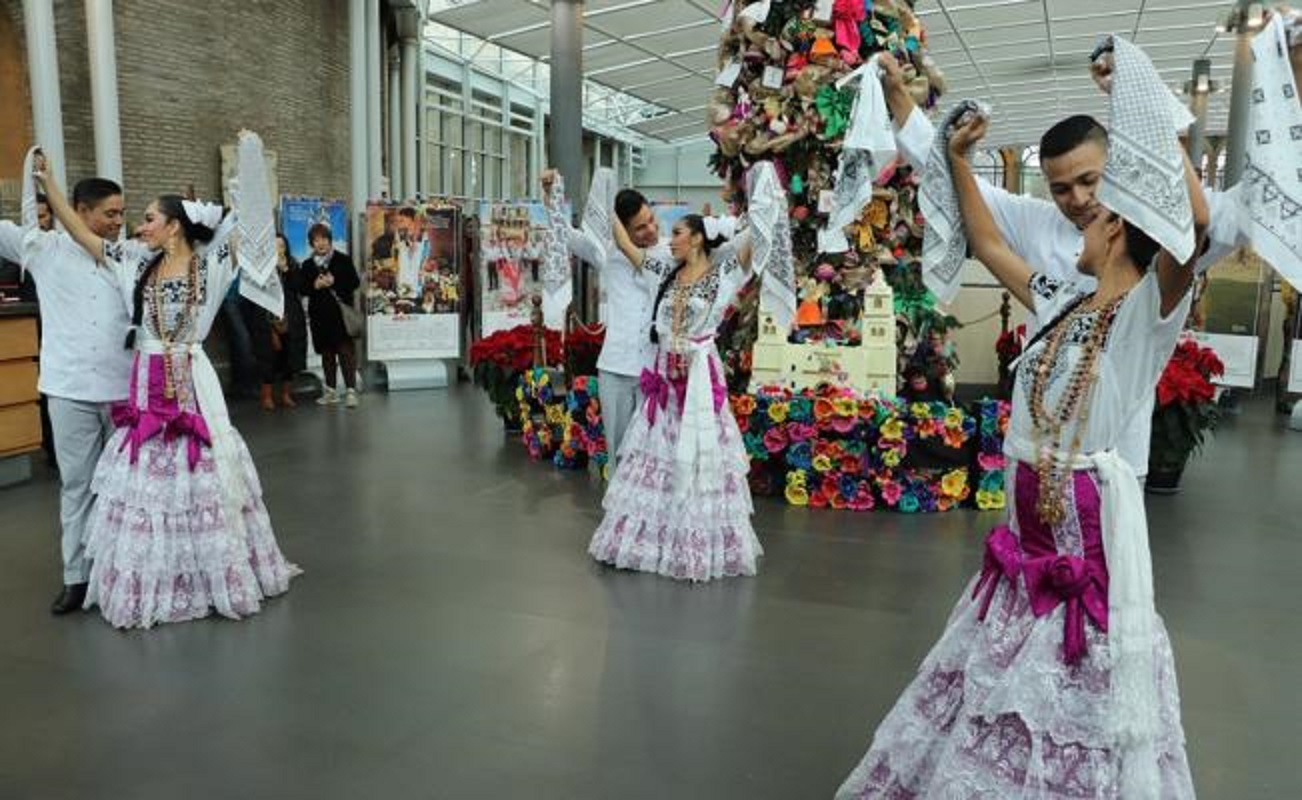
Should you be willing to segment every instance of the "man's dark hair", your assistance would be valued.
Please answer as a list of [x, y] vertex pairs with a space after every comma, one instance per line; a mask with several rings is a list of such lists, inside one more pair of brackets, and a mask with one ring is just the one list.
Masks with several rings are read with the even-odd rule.
[[418, 214], [415, 208], [405, 206], [400, 208], [397, 212], [398, 215], [414, 220], [418, 220]]
[[110, 197], [122, 195], [123, 191], [120, 185], [111, 180], [98, 177], [92, 177], [81, 180], [74, 186], [71, 199], [74, 209], [84, 206], [93, 209]]
[[1108, 137], [1106, 129], [1095, 119], [1088, 115], [1074, 115], [1055, 124], [1041, 136], [1039, 156], [1041, 160], [1060, 156], [1088, 142], [1094, 142], [1106, 150]]
[[622, 224], [626, 226], [630, 225], [632, 220], [648, 203], [644, 195], [633, 189], [622, 189], [616, 194], [614, 206], [616, 215]]
[[35, 196], [35, 200], [37, 204], [49, 205], [48, 197], [43, 193], [37, 193]]

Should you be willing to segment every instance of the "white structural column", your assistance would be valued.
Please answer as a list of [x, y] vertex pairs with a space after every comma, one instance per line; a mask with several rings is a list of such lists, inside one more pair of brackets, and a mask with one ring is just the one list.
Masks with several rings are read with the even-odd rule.
[[388, 58], [388, 88], [387, 92], [388, 106], [388, 173], [391, 199], [400, 201], [406, 199], [406, 195], [410, 193], [403, 181], [402, 114], [402, 93], [400, 89], [402, 68], [400, 50], [396, 47], [391, 49]]
[[113, 13], [113, 0], [85, 0], [89, 54], [96, 169], [98, 176], [122, 183], [123, 175], [120, 133]]
[[[420, 68], [421, 57], [419, 39], [413, 35], [404, 35], [401, 40], [401, 101], [402, 185], [408, 195], [415, 195], [417, 188], [417, 124], [423, 108], [422, 76]], [[416, 16], [416, 12], [411, 12], [412, 16]]]
[[379, 197], [382, 191], [383, 166], [382, 162], [381, 75], [383, 53], [380, 30], [380, 0], [366, 0], [366, 67], [367, 121], [369, 146], [368, 151], [368, 188], [370, 197]]
[[52, 3], [47, 0], [24, 0], [23, 7], [35, 140], [52, 162], [55, 176], [61, 186], [66, 186], [64, 147], [56, 37]]
[[[349, 73], [350, 79], [351, 198], [352, 226], [355, 232], [350, 241], [359, 242], [360, 227], [356, 221], [365, 208], [369, 193], [368, 166], [368, 142], [366, 80], [366, 28], [365, 19], [367, 0], [350, 0], [349, 7], [350, 41]], [[360, 247], [353, 246], [353, 252], [360, 252]]]

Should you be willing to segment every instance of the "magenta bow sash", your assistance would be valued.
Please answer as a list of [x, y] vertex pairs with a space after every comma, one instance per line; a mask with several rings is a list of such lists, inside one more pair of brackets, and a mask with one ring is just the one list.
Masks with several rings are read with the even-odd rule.
[[212, 446], [211, 434], [202, 416], [188, 411], [174, 410], [170, 412], [139, 408], [127, 403], [113, 405], [111, 410], [113, 425], [129, 429], [120, 449], [130, 448], [130, 463], [137, 463], [140, 449], [145, 442], [161, 433], [167, 443], [181, 437], [187, 438], [187, 452], [189, 468], [193, 471], [201, 459], [203, 446]]
[[133, 379], [127, 402], [115, 404], [111, 409], [113, 425], [129, 429], [120, 449], [130, 448], [130, 463], [137, 463], [140, 449], [145, 442], [161, 433], [165, 442], [172, 442], [179, 438], [186, 438], [189, 469], [193, 471], [201, 460], [203, 446], [212, 447], [211, 433], [204, 419], [200, 414], [181, 409], [175, 397], [166, 397], [165, 390], [164, 362], [161, 356], [154, 354], [136, 356], [147, 359], [146, 408], [139, 408], [137, 383]]
[[1089, 617], [1100, 630], [1107, 631], [1108, 604], [1106, 578], [1097, 565], [1081, 557], [1068, 555], [1047, 555], [1041, 557], [1026, 559], [1022, 566], [1032, 611], [1039, 618], [1051, 612], [1061, 603], [1065, 603], [1063, 658], [1068, 665], [1079, 663], [1087, 650], [1084, 630], [1085, 616]]
[[[639, 376], [639, 386], [645, 401], [645, 413], [649, 424], [654, 425], [659, 411], [667, 408], [670, 388], [674, 390], [680, 411], [684, 405], [687, 387], [687, 377], [672, 381], [660, 373], [658, 369], [644, 368]], [[722, 380], [713, 359], [709, 363], [713, 408], [717, 415], [727, 398], [727, 386]], [[699, 357], [709, 357], [702, 352]]]
[[[645, 412], [649, 425], [655, 425], [658, 411], [667, 408], [671, 382], [656, 370], [644, 368], [641, 373], [639, 380], [640, 389], [645, 399]], [[683, 405], [686, 389], [685, 381], [675, 382], [674, 387], [680, 409]]]
[[973, 600], [984, 591], [984, 595], [977, 619], [984, 622], [1001, 577], [1005, 578], [1013, 586], [1022, 572], [1022, 551], [1017, 537], [1007, 525], [1000, 525], [995, 527], [987, 537], [982, 571], [972, 594]]

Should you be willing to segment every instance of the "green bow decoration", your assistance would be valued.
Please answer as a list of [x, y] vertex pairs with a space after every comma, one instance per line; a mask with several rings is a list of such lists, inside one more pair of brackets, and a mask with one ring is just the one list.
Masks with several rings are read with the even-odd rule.
[[935, 306], [935, 298], [930, 291], [922, 287], [897, 287], [894, 296], [894, 304], [896, 313], [905, 315], [915, 319], [927, 312], [934, 310]]
[[824, 136], [829, 139], [837, 137], [847, 130], [855, 93], [848, 90], [840, 90], [832, 85], [826, 85], [818, 90], [814, 100], [816, 109], [825, 122]]

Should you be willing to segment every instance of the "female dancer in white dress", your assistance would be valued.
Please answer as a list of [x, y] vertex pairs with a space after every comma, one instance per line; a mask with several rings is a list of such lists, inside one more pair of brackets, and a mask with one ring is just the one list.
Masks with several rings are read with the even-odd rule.
[[[979, 119], [953, 133], [948, 150], [968, 238], [976, 256], [1036, 317], [1044, 332], [1027, 348], [1017, 376], [1006, 450], [1013, 512], [987, 539], [985, 566], [959, 600], [944, 632], [874, 736], [871, 748], [838, 792], [837, 798], [1120, 798], [1130, 800], [1194, 796], [1185, 751], [1172, 653], [1163, 624], [1153, 608], [1146, 521], [1138, 481], [1115, 449], [1133, 411], [1153, 392], [1189, 309], [1193, 269], [1162, 251], [1143, 232], [1105, 207], [1087, 227], [1078, 269], [1098, 279], [1097, 290], [1082, 296], [1036, 272], [1007, 246], [979, 192], [965, 154], [986, 128]], [[1186, 178], [1198, 240], [1207, 224], [1207, 207], [1197, 180], [1186, 162]]]
[[643, 369], [640, 381], [643, 406], [635, 415], [619, 451], [620, 464], [603, 498], [605, 515], [588, 548], [593, 558], [617, 567], [657, 573], [676, 579], [705, 581], [726, 576], [755, 575], [762, 548], [751, 525], [752, 502], [748, 484], [749, 460], [729, 406], [724, 370], [713, 339], [724, 312], [756, 268], [768, 286], [790, 295], [790, 306], [794, 308], [794, 283], [784, 197], [779, 196], [770, 165], [762, 164], [751, 204], [752, 236], [739, 243], [733, 256], [711, 263], [710, 252], [724, 241], [699, 215], [688, 215], [674, 225], [670, 245], [673, 263], [655, 259], [634, 244], [616, 216], [611, 214], [615, 242], [631, 263], [661, 278], [652, 314], [651, 340], [657, 345], [653, 364]]
[[[87, 551], [93, 561], [85, 607], [98, 605], [104, 618], [119, 629], [207, 617], [212, 609], [230, 619], [257, 613], [263, 598], [284, 593], [298, 568], [286, 561], [277, 546], [254, 465], [244, 442], [229, 421], [220, 385], [202, 346], [229, 287], [239, 272], [243, 294], [279, 316], [284, 296], [275, 266], [275, 240], [259, 139], [245, 131], [240, 136], [240, 176], [244, 186], [233, 213], [223, 218], [221, 207], [164, 194], [148, 206], [139, 234], [143, 242], [112, 242], [101, 239], [80, 222], [45, 169], [38, 172], [56, 216], [76, 241], [115, 274], [133, 318], [126, 345], [137, 350], [128, 401], [112, 410], [117, 429], [102, 455], [91, 486], [97, 497], [88, 532]], [[234, 249], [237, 228], [240, 250], [238, 262]]]

